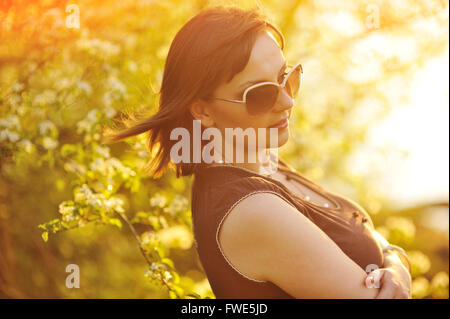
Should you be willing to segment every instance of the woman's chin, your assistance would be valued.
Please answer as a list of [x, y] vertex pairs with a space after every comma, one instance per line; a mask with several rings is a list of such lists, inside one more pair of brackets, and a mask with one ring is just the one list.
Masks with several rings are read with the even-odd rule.
[[290, 135], [289, 130], [287, 126], [286, 128], [280, 131], [279, 130], [278, 137], [278, 147], [280, 147], [287, 143]]
[[[276, 146], [276, 148], [278, 148], [282, 146], [288, 142], [290, 134], [288, 129], [287, 128], [278, 132], [278, 136]], [[267, 142], [266, 148], [274, 148], [273, 144], [275, 144], [276, 143], [272, 143], [272, 146], [270, 142], [269, 143], [269, 138], [267, 138]]]

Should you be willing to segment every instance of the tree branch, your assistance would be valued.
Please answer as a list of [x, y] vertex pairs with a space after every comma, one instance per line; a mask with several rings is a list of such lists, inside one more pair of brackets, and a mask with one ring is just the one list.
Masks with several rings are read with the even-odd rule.
[[[142, 243], [138, 234], [135, 228], [124, 213], [118, 213], [128, 226], [133, 234], [136, 240], [137, 241], [141, 252], [149, 266], [151, 266], [153, 262], [150, 259], [146, 253], [143, 247]], [[173, 292], [179, 300], [181, 298], [176, 291], [172, 288], [170, 286], [164, 279], [162, 274], [160, 271], [160, 279], [163, 284], [168, 290]]]

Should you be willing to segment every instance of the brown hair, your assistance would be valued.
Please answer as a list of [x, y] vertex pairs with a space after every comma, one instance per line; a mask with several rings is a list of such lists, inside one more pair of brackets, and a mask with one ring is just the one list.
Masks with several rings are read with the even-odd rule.
[[[224, 81], [229, 82], [235, 75], [244, 69], [248, 61], [257, 36], [262, 30], [273, 31], [279, 37], [281, 49], [284, 49], [284, 37], [277, 27], [268, 22], [266, 18], [258, 8], [246, 10], [235, 7], [220, 7], [206, 9], [189, 20], [177, 33], [171, 44], [165, 64], [159, 100], [159, 109], [157, 113], [147, 118], [136, 121], [132, 115], [132, 120], [124, 121], [127, 128], [122, 130], [108, 129], [104, 132], [104, 143], [113, 143], [146, 132], [148, 136], [148, 150], [153, 156], [145, 170], [155, 177], [160, 176], [168, 165], [173, 165], [170, 160], [170, 149], [178, 141], [170, 140], [170, 132], [177, 127], [187, 128], [192, 138], [192, 123], [193, 119], [188, 106], [193, 102], [200, 99], [207, 101], [210, 94]], [[177, 176], [192, 174], [197, 166], [202, 164], [184, 163], [175, 164]]]

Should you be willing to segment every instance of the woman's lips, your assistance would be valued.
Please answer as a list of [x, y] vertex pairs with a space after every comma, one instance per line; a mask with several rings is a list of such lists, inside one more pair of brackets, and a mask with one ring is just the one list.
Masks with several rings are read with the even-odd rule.
[[288, 127], [289, 123], [289, 119], [285, 118], [287, 119], [284, 119], [278, 122], [273, 125], [269, 126], [269, 128], [274, 128], [283, 129], [287, 127]]

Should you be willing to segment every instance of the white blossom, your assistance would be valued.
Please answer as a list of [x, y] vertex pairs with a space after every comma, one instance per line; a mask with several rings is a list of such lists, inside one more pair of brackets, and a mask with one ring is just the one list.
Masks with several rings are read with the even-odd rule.
[[56, 130], [56, 127], [54, 123], [48, 120], [44, 120], [46, 121], [41, 122], [39, 126], [40, 135], [47, 135], [47, 131], [48, 132], [52, 133], [51, 132]]
[[75, 194], [75, 201], [79, 203], [83, 203], [87, 201], [87, 200], [93, 196], [92, 192], [89, 187], [85, 184], [80, 187]]
[[109, 158], [110, 156], [110, 151], [108, 147], [104, 147], [97, 145], [94, 147], [94, 151], [98, 154], [106, 158]]
[[33, 144], [27, 139], [23, 139], [25, 140], [21, 140], [17, 145], [23, 149], [28, 153], [31, 153], [33, 149]]
[[36, 106], [42, 106], [48, 104], [54, 103], [56, 100], [56, 92], [52, 90], [48, 89], [42, 93], [36, 96], [33, 101], [33, 105]]
[[53, 138], [47, 136], [43, 138], [43, 142], [42, 144], [44, 147], [45, 148], [50, 150], [56, 148], [58, 145], [58, 141]]
[[86, 119], [92, 122], [98, 121], [97, 120], [98, 110], [96, 109], [91, 109], [93, 110], [89, 111], [87, 116]]
[[88, 82], [84, 81], [78, 81], [77, 86], [87, 94], [91, 94], [92, 90], [92, 88], [90, 84]]
[[12, 89], [13, 91], [18, 92], [20, 91], [25, 87], [23, 83], [17, 82], [13, 84]]
[[128, 66], [128, 70], [132, 72], [138, 71], [137, 70], [137, 64], [133, 61], [129, 61]]
[[55, 85], [55, 89], [57, 89], [59, 91], [67, 89], [71, 86], [72, 82], [67, 78], [61, 78], [60, 81], [59, 79]]
[[67, 214], [62, 216], [62, 220], [66, 222], [69, 222], [75, 219], [75, 215], [73, 213], [71, 214]]
[[93, 123], [87, 120], [82, 120], [77, 123], [77, 132], [78, 134], [82, 134], [84, 132], [88, 133], [91, 131]]
[[0, 141], [4, 141], [8, 140], [12, 143], [14, 143], [19, 140], [20, 137], [19, 136], [16, 132], [11, 131], [7, 129], [3, 129], [5, 130], [0, 131]]
[[0, 122], [0, 126], [7, 128], [12, 129], [20, 130], [20, 124], [19, 119], [17, 115], [10, 114], [5, 118], [7, 119], [1, 119]]
[[150, 199], [150, 205], [154, 207], [163, 207], [166, 205], [167, 201], [167, 199], [163, 196], [157, 193]]
[[103, 96], [102, 100], [103, 104], [107, 106], [108, 107], [112, 104], [113, 100], [113, 98], [111, 92], [106, 92]]
[[103, 197], [102, 194], [95, 194], [92, 196], [87, 198], [87, 204], [95, 208], [99, 208], [103, 206], [102, 197]]
[[98, 39], [90, 39], [82, 38], [76, 42], [77, 47], [81, 50], [96, 55], [109, 57], [114, 56], [120, 53], [121, 48], [119, 46], [107, 41]]
[[65, 202], [64, 202], [59, 205], [59, 213], [63, 215], [71, 214], [75, 211], [75, 207], [71, 205], [69, 205]]
[[111, 198], [106, 200], [104, 204], [105, 204], [105, 207], [109, 210], [114, 210], [120, 213], [122, 213], [125, 211], [123, 207], [123, 200], [119, 199], [120, 198], [111, 197]]
[[118, 78], [114, 76], [110, 76], [108, 79], [108, 84], [111, 88], [113, 91], [117, 91], [121, 94], [125, 94], [126, 92], [126, 87]]
[[106, 116], [106, 117], [111, 118], [112, 118], [116, 115], [117, 111], [112, 107], [111, 107], [108, 105], [104, 110], [104, 112]]

